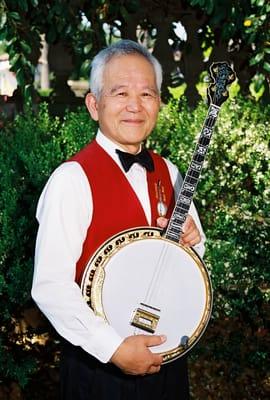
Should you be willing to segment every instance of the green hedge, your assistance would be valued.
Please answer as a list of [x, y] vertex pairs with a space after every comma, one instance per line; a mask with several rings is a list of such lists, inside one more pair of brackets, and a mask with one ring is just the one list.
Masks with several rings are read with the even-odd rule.
[[31, 318], [33, 304], [30, 299], [30, 291], [32, 278], [35, 237], [37, 229], [35, 218], [35, 211], [42, 188], [54, 168], [81, 148], [94, 134], [96, 130], [95, 123], [91, 121], [85, 111], [79, 111], [75, 113], [67, 113], [63, 121], [58, 118], [49, 115], [45, 102], [37, 114], [30, 112], [18, 116], [13, 123], [7, 125], [0, 135], [0, 229], [1, 233], [0, 250], [0, 382], [5, 380], [18, 382], [21, 387], [27, 383], [32, 372], [36, 371], [39, 360], [39, 348], [33, 338], [42, 333], [40, 329], [34, 330], [35, 321], [29, 326], [27, 322], [29, 313]]
[[[214, 290], [214, 304], [212, 321], [203, 339], [192, 354], [194, 359], [192, 364], [194, 381], [192, 388], [195, 399], [211, 398], [216, 399], [267, 399], [270, 391], [269, 366], [269, 353], [270, 347], [269, 328], [270, 270], [269, 266], [270, 254], [270, 151], [269, 147], [270, 131], [270, 107], [262, 108], [247, 99], [235, 99], [223, 105], [214, 132], [195, 200], [207, 237], [207, 244], [205, 260], [210, 271]], [[180, 107], [175, 103], [163, 108], [157, 128], [150, 141], [151, 145], [178, 165], [180, 170], [184, 174], [191, 159], [195, 144], [206, 114], [207, 107], [202, 102], [192, 114], [183, 100]]]
[[[202, 386], [214, 391], [223, 378], [231, 380], [232, 390], [236, 390], [240, 377], [256, 385], [263, 391], [269, 365], [267, 355], [267, 321], [269, 310], [269, 221], [270, 210], [269, 181], [269, 107], [262, 109], [257, 104], [245, 99], [235, 99], [225, 103], [221, 110], [195, 200], [208, 238], [205, 259], [211, 273], [215, 299], [212, 321], [203, 340], [193, 353], [192, 375], [195, 381], [192, 385], [194, 398], [207, 398], [208, 392], [199, 395]], [[1, 232], [0, 257], [0, 393], [4, 382], [16, 382], [28, 392], [30, 377], [42, 370], [41, 358], [44, 354], [42, 343], [34, 340], [49, 330], [47, 324], [38, 326], [28, 320], [27, 313], [33, 306], [29, 297], [32, 275], [34, 244], [37, 227], [35, 219], [35, 210], [40, 193], [49, 175], [56, 166], [73, 154], [92, 138], [97, 128], [84, 109], [74, 113], [67, 112], [63, 120], [49, 115], [46, 105], [42, 104], [37, 113], [29, 112], [19, 116], [2, 130], [0, 136], [0, 228]], [[186, 170], [207, 111], [206, 105], [202, 103], [191, 113], [184, 99], [180, 106], [173, 102], [162, 109], [157, 127], [149, 140], [149, 145], [171, 159], [184, 174]], [[224, 391], [215, 398], [263, 398], [260, 392], [246, 392], [243, 388], [227, 397], [228, 389], [225, 384]], [[243, 371], [248, 367], [255, 375], [243, 378]], [[212, 368], [212, 387], [205, 371]], [[51, 344], [50, 339], [43, 340], [47, 347]], [[203, 373], [199, 361], [205, 363]], [[51, 366], [55, 361], [50, 359], [47, 364]], [[197, 381], [197, 374], [200, 369], [201, 375]]]

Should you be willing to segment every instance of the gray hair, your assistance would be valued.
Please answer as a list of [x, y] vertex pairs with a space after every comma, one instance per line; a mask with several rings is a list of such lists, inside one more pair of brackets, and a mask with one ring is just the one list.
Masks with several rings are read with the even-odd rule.
[[102, 92], [103, 86], [103, 78], [104, 70], [106, 65], [113, 57], [126, 55], [133, 54], [138, 54], [144, 57], [153, 67], [155, 72], [156, 80], [156, 84], [159, 91], [160, 92], [162, 81], [162, 68], [159, 62], [146, 48], [139, 44], [133, 41], [129, 40], [121, 40], [102, 50], [96, 55], [92, 61], [91, 65], [90, 82], [90, 89], [93, 94], [98, 98], [99, 98]]

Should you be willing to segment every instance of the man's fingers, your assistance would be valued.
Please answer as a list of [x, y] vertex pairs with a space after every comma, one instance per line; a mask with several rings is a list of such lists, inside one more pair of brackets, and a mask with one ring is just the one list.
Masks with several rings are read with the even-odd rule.
[[163, 217], [159, 217], [157, 220], [157, 224], [160, 228], [164, 228], [166, 227], [168, 223], [168, 219]]
[[187, 215], [186, 219], [183, 225], [183, 232], [184, 234], [189, 232], [190, 231], [195, 227], [196, 229], [196, 226], [193, 220], [193, 218], [189, 215]]
[[187, 244], [191, 246], [192, 246], [200, 242], [201, 238], [201, 237], [198, 231], [196, 230], [194, 230], [189, 233], [185, 234], [183, 234], [181, 239], [183, 244]]
[[165, 335], [141, 335], [144, 339], [144, 343], [147, 347], [156, 346], [161, 344], [165, 342], [167, 338], [166, 337]]
[[197, 244], [201, 241], [201, 236], [199, 231], [193, 219], [189, 214], [183, 226], [183, 234], [182, 234], [180, 243], [184, 245], [193, 246]]
[[147, 372], [147, 374], [152, 374], [156, 373], [160, 371], [161, 367], [160, 365], [158, 366], [153, 366], [155, 365], [151, 366]]
[[162, 365], [163, 358], [160, 354], [156, 354], [151, 351], [151, 347], [159, 345], [165, 342], [167, 336], [163, 335], [133, 335], [126, 338], [120, 345], [111, 358], [111, 362], [128, 374], [137, 375], [141, 375], [149, 373], [153, 373], [159, 370], [161, 363]]

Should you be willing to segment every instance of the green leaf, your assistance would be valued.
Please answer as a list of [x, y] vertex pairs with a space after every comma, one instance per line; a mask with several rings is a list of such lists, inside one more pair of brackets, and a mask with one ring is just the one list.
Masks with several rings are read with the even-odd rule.
[[83, 47], [84, 54], [87, 54], [91, 51], [92, 47], [92, 43], [90, 43]]
[[270, 63], [268, 62], [264, 62], [263, 67], [266, 71], [270, 73]]
[[206, 5], [206, 11], [209, 15], [210, 14], [213, 12], [214, 6], [214, 1], [212, 0], [208, 0], [208, 3]]
[[262, 52], [263, 53], [259, 53], [254, 56], [250, 61], [250, 65], [254, 65], [259, 63], [264, 57], [264, 53]]
[[13, 67], [14, 65], [16, 69], [16, 64], [17, 64], [19, 60], [20, 63], [20, 56], [17, 52], [13, 57], [10, 57], [9, 61], [11, 66]]
[[31, 0], [32, 5], [35, 7], [37, 7], [39, 3], [39, 0]]
[[2, 12], [2, 14], [0, 18], [0, 28], [3, 28], [7, 20], [7, 16], [6, 12]]
[[20, 0], [19, 5], [22, 10], [26, 12], [28, 11], [28, 5], [27, 0]]
[[33, 85], [31, 84], [27, 84], [24, 88], [24, 95], [26, 102], [28, 102], [32, 100], [33, 90]]
[[8, 14], [8, 18], [9, 17], [17, 21], [20, 21], [21, 18], [18, 12], [9, 12]]
[[201, 7], [202, 6], [204, 5], [204, 1], [202, 0], [191, 0], [190, 2], [191, 6], [198, 5], [198, 3]]
[[19, 85], [22, 86], [25, 84], [25, 76], [24, 72], [22, 68], [19, 68], [16, 72], [16, 78], [18, 82]]
[[88, 75], [90, 71], [90, 67], [91, 61], [89, 60], [85, 60], [81, 66], [80, 69], [81, 74], [84, 75]]
[[30, 45], [25, 42], [26, 41], [21, 41], [20, 44], [24, 52], [24, 53], [29, 54], [31, 54], [31, 50], [32, 52]]
[[6, 39], [7, 33], [5, 30], [1, 30], [3, 31], [0, 31], [0, 41], [4, 41]]

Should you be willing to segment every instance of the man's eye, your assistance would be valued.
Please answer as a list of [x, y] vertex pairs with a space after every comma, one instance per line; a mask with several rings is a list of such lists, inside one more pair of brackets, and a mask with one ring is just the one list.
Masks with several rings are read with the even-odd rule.
[[148, 99], [152, 99], [156, 97], [153, 93], [149, 92], [143, 92], [142, 95], [142, 97]]
[[117, 92], [116, 95], [116, 96], [121, 97], [126, 97], [127, 95], [127, 93], [122, 91], [121, 92]]

